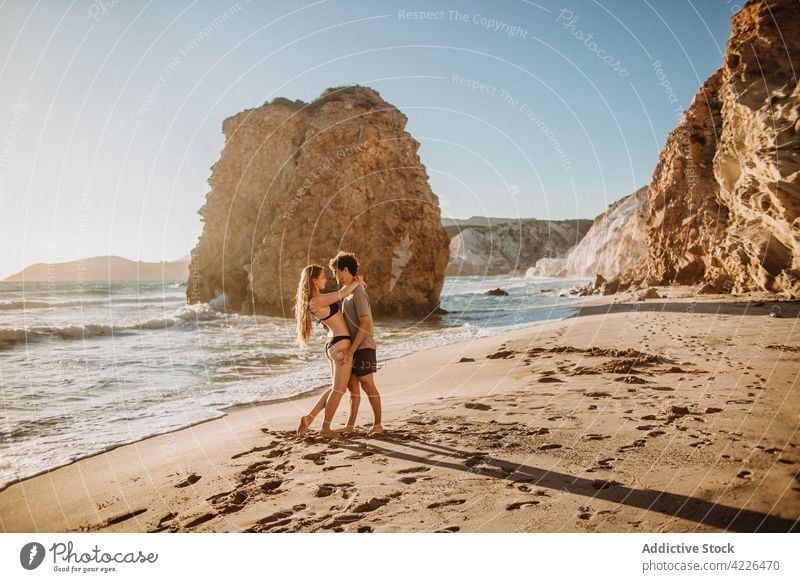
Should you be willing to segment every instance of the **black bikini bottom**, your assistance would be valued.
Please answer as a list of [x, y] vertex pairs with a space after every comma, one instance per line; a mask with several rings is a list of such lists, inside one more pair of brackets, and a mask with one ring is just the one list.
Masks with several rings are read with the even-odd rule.
[[331, 340], [327, 342], [325, 348], [326, 352], [334, 345], [338, 342], [344, 340], [351, 340], [350, 336], [334, 336]]

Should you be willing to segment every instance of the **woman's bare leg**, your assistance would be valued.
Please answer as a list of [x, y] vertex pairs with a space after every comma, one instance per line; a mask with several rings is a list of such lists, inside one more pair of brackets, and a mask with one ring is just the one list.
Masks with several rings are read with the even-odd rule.
[[308, 415], [301, 417], [299, 426], [297, 430], [297, 435], [302, 436], [304, 434], [320, 412], [325, 409], [329, 397], [331, 393], [331, 389], [329, 387], [320, 397]]
[[[303, 436], [320, 412], [326, 407], [327, 401], [331, 393], [331, 389], [327, 389], [320, 397], [308, 415], [302, 416], [297, 431], [297, 436]], [[334, 373], [333, 363], [329, 357], [330, 369], [332, 378]]]
[[343, 351], [350, 347], [350, 341], [340, 341], [328, 351], [333, 363], [333, 386], [325, 407], [325, 413], [322, 430], [319, 435], [328, 438], [338, 438], [339, 434], [331, 429], [331, 423], [344, 393], [347, 388], [348, 382], [351, 374], [352, 366], [351, 362], [343, 357]]

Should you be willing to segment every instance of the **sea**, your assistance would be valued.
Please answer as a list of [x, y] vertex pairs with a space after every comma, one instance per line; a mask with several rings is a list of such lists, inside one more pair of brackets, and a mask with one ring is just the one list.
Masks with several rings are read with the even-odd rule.
[[[329, 384], [329, 370], [323, 350], [324, 334], [317, 325], [309, 348], [301, 351], [294, 342], [294, 320], [276, 317], [244, 315], [227, 311], [224, 295], [207, 304], [187, 305], [184, 281], [136, 282], [114, 281], [90, 283], [0, 283], [0, 490], [17, 481], [125, 444], [223, 416], [234, 407], [295, 397]], [[446, 277], [440, 304], [447, 314], [410, 321], [375, 319], [375, 335], [381, 362], [437, 346], [500, 333], [516, 328], [573, 316], [583, 299], [568, 292], [589, 282], [583, 279], [558, 279], [503, 276]], [[488, 296], [486, 292], [499, 287], [507, 292], [507, 296]]]

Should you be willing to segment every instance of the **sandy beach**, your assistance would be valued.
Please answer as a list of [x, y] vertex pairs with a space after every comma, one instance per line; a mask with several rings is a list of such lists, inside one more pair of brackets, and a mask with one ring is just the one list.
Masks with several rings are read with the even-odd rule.
[[[657, 289], [666, 298], [638, 301], [631, 293], [596, 300], [571, 318], [429, 350], [387, 362], [375, 378], [383, 397], [386, 434], [374, 439], [359, 434], [333, 443], [316, 438], [319, 418], [306, 439], [294, 435], [299, 416], [310, 408], [316, 396], [234, 410], [223, 418], [119, 448], [12, 485], [0, 492], [0, 529], [5, 532], [305, 532], [328, 531], [367, 532], [783, 532], [800, 530], [800, 330], [797, 325], [800, 305], [769, 294], [693, 296], [693, 288]], [[363, 397], [359, 421], [366, 429], [372, 415]], [[345, 397], [336, 419], [343, 425], [349, 407]]]

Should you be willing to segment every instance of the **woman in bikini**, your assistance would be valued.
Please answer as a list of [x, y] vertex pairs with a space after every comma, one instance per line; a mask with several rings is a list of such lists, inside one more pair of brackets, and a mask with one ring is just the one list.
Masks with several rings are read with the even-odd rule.
[[330, 363], [332, 379], [332, 387], [323, 394], [308, 415], [302, 417], [297, 432], [298, 436], [302, 436], [320, 412], [324, 409], [325, 413], [320, 436], [328, 438], [339, 438], [339, 433], [331, 429], [331, 422], [349, 382], [351, 371], [351, 362], [347, 360], [347, 353], [351, 343], [348, 327], [344, 319], [339, 302], [351, 294], [360, 285], [365, 287], [362, 276], [357, 277], [350, 284], [335, 292], [321, 293], [328, 283], [324, 268], [318, 265], [309, 265], [302, 270], [296, 296], [295, 313], [297, 324], [297, 339], [300, 346], [305, 348], [311, 335], [312, 316], [328, 330], [328, 340], [326, 344], [326, 354]]

